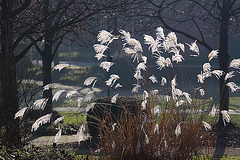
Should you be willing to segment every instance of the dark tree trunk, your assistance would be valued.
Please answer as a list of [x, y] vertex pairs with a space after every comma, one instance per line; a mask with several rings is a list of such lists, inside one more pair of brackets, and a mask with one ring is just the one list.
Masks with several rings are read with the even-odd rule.
[[[43, 70], [43, 86], [47, 85], [52, 83], [52, 70], [51, 65], [53, 60], [52, 51], [52, 45], [49, 45], [50, 42], [46, 39], [44, 51], [42, 56]], [[48, 89], [50, 90], [45, 90], [43, 93], [43, 98], [49, 98], [46, 106], [44, 110], [43, 114], [51, 113], [52, 111], [52, 89]]]
[[14, 116], [18, 109], [18, 97], [16, 77], [16, 63], [14, 59], [13, 38], [13, 18], [11, 17], [12, 13], [12, 9], [13, 1], [11, 0], [2, 0], [1, 17], [1, 38], [0, 71], [1, 89], [2, 95], [1, 118], [2, 123], [3, 139], [4, 145], [11, 148], [20, 145], [20, 133], [18, 125], [18, 120], [14, 120]]
[[56, 54], [54, 56], [54, 66], [58, 65], [59, 63], [59, 58], [58, 51], [56, 51]]
[[[52, 83], [52, 70], [51, 65], [53, 60], [52, 51], [53, 51], [52, 46], [52, 41], [54, 33], [50, 32], [47, 32], [45, 38], [44, 49], [42, 54], [43, 72], [43, 86], [47, 85]], [[43, 98], [49, 98], [47, 102], [47, 104], [43, 112], [43, 114], [51, 113], [53, 111], [52, 108], [52, 90], [51, 88], [48, 90], [43, 91]], [[49, 5], [49, 0], [44, 0], [44, 15], [46, 18], [49, 14], [48, 9]], [[51, 17], [49, 17], [48, 20], [45, 21], [44, 26], [47, 31], [50, 27], [51, 29]]]
[[[230, 14], [229, 12], [230, 8], [230, 2], [225, 0], [223, 2], [223, 7], [221, 11], [220, 31], [220, 42], [219, 47], [220, 45], [219, 52], [219, 69], [225, 72], [226, 73], [228, 73], [228, 69], [229, 57], [230, 59], [228, 52], [228, 29]], [[220, 79], [220, 111], [229, 109], [229, 89], [226, 85], [227, 82], [224, 81], [224, 77], [223, 75]], [[224, 127], [221, 111], [219, 114], [219, 127], [220, 129]]]

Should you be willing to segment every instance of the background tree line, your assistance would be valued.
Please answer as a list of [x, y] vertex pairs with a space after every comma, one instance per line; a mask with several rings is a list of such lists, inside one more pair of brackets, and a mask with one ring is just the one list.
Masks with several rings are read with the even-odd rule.
[[[138, 0], [134, 1], [130, 0], [96, 1], [76, 0], [0, 0], [0, 11], [1, 33], [0, 39], [1, 45], [0, 59], [1, 111], [0, 113], [1, 119], [0, 125], [2, 136], [6, 146], [17, 146], [20, 142], [18, 120], [14, 120], [14, 115], [19, 108], [17, 85], [16, 68], [20, 60], [24, 58], [28, 51], [34, 46], [41, 57], [43, 64], [43, 86], [52, 83], [52, 72], [51, 64], [60, 46], [65, 39], [71, 41], [80, 37], [85, 41], [97, 35], [98, 30], [102, 29], [111, 30], [115, 28], [125, 29], [136, 35], [141, 33], [152, 32], [156, 27], [160, 26], [184, 36], [194, 41], [201, 45], [210, 52], [214, 49], [219, 49], [219, 68], [227, 74], [230, 57], [228, 45], [229, 35], [239, 34], [240, 10], [240, 2], [237, 0], [199, 0]], [[229, 102], [229, 90], [226, 86], [227, 81], [222, 78], [220, 80], [220, 110], [228, 110]], [[43, 98], [49, 98], [44, 114], [52, 112], [52, 89], [43, 92]], [[22, 43], [26, 43], [25, 47], [19, 52], [16, 52], [16, 47]], [[220, 113], [219, 119], [220, 127], [223, 127], [222, 116]], [[217, 40], [217, 45], [212, 43], [212, 39]]]

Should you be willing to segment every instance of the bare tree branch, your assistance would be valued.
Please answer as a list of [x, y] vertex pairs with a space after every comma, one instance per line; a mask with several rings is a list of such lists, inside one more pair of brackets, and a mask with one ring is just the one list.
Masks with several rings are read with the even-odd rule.
[[12, 17], [14, 17], [19, 14], [27, 8], [30, 4], [32, 0], [25, 0], [23, 4], [18, 8], [12, 12]]
[[32, 46], [37, 42], [42, 40], [43, 36], [40, 37], [30, 43], [20, 54], [15, 56], [14, 59], [16, 63], [22, 58], [23, 58]]
[[166, 28], [174, 32], [179, 33], [187, 37], [188, 38], [189, 38], [193, 40], [197, 40], [199, 44], [200, 44], [210, 51], [214, 50], [213, 49], [212, 47], [203, 41], [202, 41], [199, 39], [185, 32], [174, 28], [167, 24], [163, 19], [161, 15], [161, 13], [159, 13], [159, 19], [165, 27]]

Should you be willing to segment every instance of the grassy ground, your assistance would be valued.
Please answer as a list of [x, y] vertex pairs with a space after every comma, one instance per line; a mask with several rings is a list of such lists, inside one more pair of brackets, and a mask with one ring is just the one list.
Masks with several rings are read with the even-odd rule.
[[67, 112], [60, 112], [61, 115], [64, 116], [64, 124], [82, 124], [82, 123], [86, 122], [86, 113], [81, 113], [69, 111]]
[[[53, 103], [54, 107], [78, 107], [77, 100], [75, 99], [62, 99], [58, 100], [58, 101]], [[88, 107], [86, 106], [90, 103], [86, 102], [82, 102], [81, 105], [81, 107]]]
[[233, 110], [240, 110], [240, 97], [230, 97], [230, 98], [229, 102], [230, 100], [229, 108]]

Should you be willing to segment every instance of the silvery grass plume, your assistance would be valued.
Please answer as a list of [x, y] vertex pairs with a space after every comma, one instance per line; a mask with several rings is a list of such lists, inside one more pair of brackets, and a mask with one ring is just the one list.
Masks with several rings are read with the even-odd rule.
[[150, 95], [155, 95], [155, 96], [160, 92], [156, 89], [150, 91]]
[[119, 75], [114, 74], [110, 75], [110, 77], [106, 82], [105, 80], [106, 85], [112, 87], [116, 81], [121, 77], [117, 76]]
[[58, 123], [63, 121], [64, 120], [64, 116], [62, 116], [58, 118], [52, 123], [55, 125], [59, 124]]
[[66, 96], [66, 98], [70, 98], [68, 99], [73, 98], [71, 97], [75, 94], [78, 94], [78, 92], [75, 88], [73, 91], [69, 91]]
[[183, 56], [179, 54], [174, 54], [176, 55], [172, 55], [172, 62], [176, 61], [176, 63], [179, 63], [183, 61], [184, 59], [184, 57]]
[[203, 72], [207, 73], [211, 72], [211, 64], [209, 63], [204, 63], [203, 66]]
[[163, 33], [163, 28], [162, 27], [158, 27], [156, 30], [156, 38], [159, 40], [164, 40], [165, 38], [164, 31]]
[[147, 99], [149, 96], [147, 91], [144, 91], [143, 94], [143, 100], [141, 104], [143, 110], [146, 109], [147, 101]]
[[167, 101], [165, 102], [169, 102], [169, 101], [171, 98], [171, 96], [167, 95], [166, 94], [163, 98]]
[[39, 108], [43, 110], [44, 110], [45, 107], [49, 98], [44, 98], [42, 99], [36, 100], [33, 105], [34, 107]]
[[197, 75], [198, 82], [203, 84], [206, 77], [204, 76], [207, 74], [203, 74], [201, 70], [201, 73]]
[[102, 44], [109, 44], [115, 39], [119, 39], [114, 37], [116, 36], [113, 35], [109, 32], [105, 30], [101, 30], [98, 35], [97, 38], [98, 42], [100, 42]]
[[141, 109], [144, 110], [146, 109], [147, 105], [147, 99], [145, 100], [143, 100], [141, 104]]
[[132, 93], [138, 93], [139, 88], [141, 88], [141, 86], [137, 84], [133, 84], [134, 86], [132, 90]]
[[200, 88], [199, 91], [201, 96], [204, 97], [205, 93], [205, 90], [202, 88]]
[[29, 107], [25, 107], [23, 108], [16, 113], [15, 114], [14, 119], [16, 119], [18, 117], [23, 117], [24, 114], [28, 108]]
[[177, 83], [176, 82], [176, 75], [171, 81], [171, 90], [173, 99], [175, 99], [176, 101], [177, 97], [179, 97], [183, 95], [183, 93], [180, 89], [176, 88]]
[[95, 44], [93, 47], [95, 51], [97, 54], [94, 56], [99, 60], [103, 57], [105, 57], [105, 55], [103, 54], [108, 47], [108, 46], [101, 44]]
[[187, 43], [186, 43], [190, 48], [189, 49], [194, 52], [198, 54], [196, 55], [189, 55], [192, 56], [197, 56], [198, 58], [199, 54], [200, 56], [199, 49], [196, 43], [198, 41], [196, 40], [193, 42], [191, 42], [191, 45]]
[[235, 84], [234, 82], [229, 82], [225, 85], [228, 86], [231, 90], [231, 92], [234, 92], [240, 89], [240, 87]]
[[191, 95], [189, 93], [185, 92], [183, 92], [183, 96], [184, 95], [188, 102], [189, 103], [191, 104], [192, 102]]
[[153, 114], [155, 115], [159, 115], [160, 113], [160, 108], [158, 104], [157, 106], [155, 106], [152, 110]]
[[147, 64], [147, 57], [146, 56], [142, 56], [142, 60], [144, 64]]
[[211, 73], [215, 75], [218, 80], [221, 76], [223, 76], [224, 72], [225, 71], [219, 70], [213, 70]]
[[144, 117], [143, 123], [142, 123], [140, 132], [138, 138], [137, 146], [135, 150], [137, 155], [138, 153], [139, 155], [140, 151], [141, 147], [140, 138], [142, 132], [144, 128], [142, 127], [144, 127], [144, 123], [147, 121], [147, 117]]
[[59, 140], [61, 136], [62, 130], [63, 129], [59, 129], [59, 130], [55, 136], [54, 141], [54, 143], [57, 143]]
[[142, 62], [138, 64], [136, 68], [136, 70], [142, 70], [146, 71], [147, 65], [146, 67], [145, 63]]
[[218, 58], [218, 52], [219, 54], [218, 50], [212, 50], [209, 54], [208, 56], [209, 62], [214, 58]]
[[118, 37], [116, 37], [110, 33], [105, 30], [101, 30], [103, 31], [100, 31], [97, 37], [99, 42], [100, 42], [100, 44], [96, 44], [93, 46], [95, 51], [97, 54], [94, 56], [99, 60], [103, 57], [107, 57], [103, 54], [108, 47], [111, 42], [115, 39], [118, 39]]
[[[107, 57], [105, 55], [101, 53], [97, 53], [94, 57], [98, 59], [96, 60], [99, 60], [103, 57]], [[97, 52], [95, 48], [94, 48], [96, 52]], [[105, 50], [104, 49], [104, 51], [105, 51]]]
[[107, 71], [108, 73], [110, 68], [114, 63], [112, 62], [105, 61], [100, 63], [100, 67]]
[[178, 107], [184, 104], [186, 102], [184, 100], [180, 100], [178, 101], [177, 101], [175, 105], [177, 106], [175, 107]]
[[152, 82], [153, 83], [158, 83], [158, 82], [157, 78], [153, 75], [152, 74], [149, 78]]
[[50, 84], [46, 84], [48, 85], [43, 86], [43, 91], [48, 90], [51, 88], [58, 88], [56, 87], [60, 84], [52, 83]]
[[178, 46], [177, 42], [177, 38], [175, 33], [173, 32], [169, 32], [171, 33], [168, 33], [167, 37], [165, 39], [166, 45], [167, 43], [169, 50], [171, 48], [175, 50], [176, 50], [177, 44]]
[[77, 106], [80, 107], [84, 99], [83, 97], [77, 97]]
[[166, 83], [167, 85], [167, 79], [164, 77], [162, 77], [161, 84], [163, 87]]
[[149, 96], [148, 92], [145, 90], [144, 89], [143, 96], [143, 100], [146, 100]]
[[230, 117], [229, 112], [226, 110], [222, 110], [221, 113], [222, 113], [224, 126], [226, 126], [226, 125], [225, 121], [229, 123], [230, 123], [231, 118]]
[[179, 123], [176, 128], [175, 131], [175, 133], [177, 137], [181, 134], [181, 130], [180, 123]]
[[93, 97], [94, 91], [89, 91], [85, 97], [84, 100], [86, 102], [90, 102]]
[[84, 130], [85, 132], [85, 124], [82, 124], [78, 130], [76, 135], [77, 137], [78, 143], [79, 143], [85, 139]]
[[170, 48], [168, 44], [167, 43], [166, 39], [162, 42], [162, 46], [165, 51], [165, 52], [169, 52]]
[[60, 71], [64, 68], [70, 66], [69, 64], [59, 64], [55, 66], [54, 66], [53, 70], [56, 70]]
[[[142, 56], [143, 49], [142, 48], [141, 43], [137, 40], [133, 38], [132, 39], [130, 33], [123, 30], [118, 31], [122, 34], [121, 38], [126, 42], [123, 45], [123, 50], [133, 58], [133, 63], [136, 59], [139, 64], [139, 58], [143, 57]], [[129, 47], [126, 47], [127, 46]]]
[[230, 63], [229, 67], [237, 69], [240, 69], [240, 59], [233, 59]]
[[232, 71], [227, 73], [226, 72], [225, 79], [224, 77], [225, 82], [229, 79], [235, 76], [234, 73], [236, 71]]
[[154, 133], [158, 132], [157, 133], [157, 134], [161, 133], [159, 131], [159, 125], [157, 123], [154, 128]]
[[111, 99], [111, 103], [112, 103], [116, 104], [117, 100], [119, 94], [114, 95]]
[[88, 104], [86, 108], [86, 112], [87, 112], [91, 109], [93, 109], [95, 104], [97, 103], [94, 102], [89, 104]]
[[45, 115], [37, 119], [32, 126], [31, 132], [36, 131], [39, 127], [39, 126], [47, 123], [50, 122], [50, 119], [52, 115], [52, 113]]
[[183, 51], [181, 52], [185, 52], [185, 48], [184, 44], [180, 43], [178, 43], [178, 47]]
[[114, 88], [117, 89], [117, 88], [121, 88], [123, 86], [119, 83], [117, 83]]
[[134, 77], [134, 78], [138, 81], [144, 78], [143, 77], [141, 74], [141, 70], [135, 70]]
[[90, 85], [93, 83], [92, 87], [93, 89], [97, 80], [97, 77], [89, 77], [85, 80], [83, 85], [89, 86]]
[[112, 148], [115, 149], [116, 145], [115, 141], [113, 141], [112, 144]]
[[212, 130], [212, 129], [211, 125], [204, 121], [202, 121], [204, 127], [206, 131], [208, 130]]
[[210, 114], [213, 118], [214, 116], [215, 118], [216, 112], [215, 104], [214, 104], [210, 112]]
[[66, 91], [64, 90], [60, 90], [58, 91], [54, 94], [54, 95], [52, 99], [52, 101], [57, 101], [62, 93]]
[[117, 125], [117, 123], [113, 123], [115, 124], [112, 124], [112, 131], [114, 131]]
[[153, 55], [155, 53], [153, 52], [158, 52], [159, 54], [158, 47], [158, 43], [156, 39], [155, 41], [153, 37], [148, 35], [144, 35], [144, 43], [148, 45], [149, 45], [149, 51], [150, 49]]
[[172, 64], [171, 59], [170, 58], [166, 58], [166, 60], [164, 57], [160, 56], [158, 56], [156, 62], [154, 62], [158, 65], [158, 69], [161, 70], [166, 67], [173, 67]]
[[143, 129], [145, 137], [145, 143], [148, 144], [149, 144], [149, 139], [147, 135]]

